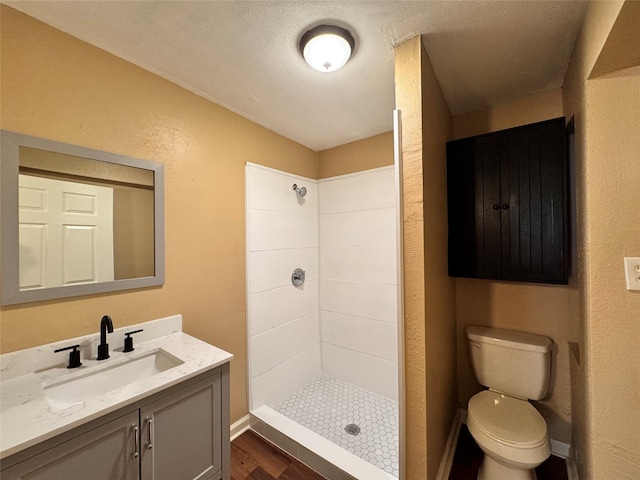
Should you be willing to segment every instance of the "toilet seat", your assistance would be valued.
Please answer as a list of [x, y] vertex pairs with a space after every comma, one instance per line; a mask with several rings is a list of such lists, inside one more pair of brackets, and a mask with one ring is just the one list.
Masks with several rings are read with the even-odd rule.
[[476, 442], [486, 454], [496, 458], [501, 458], [500, 463], [523, 469], [533, 469], [549, 457], [551, 452], [545, 420], [537, 410], [527, 401], [514, 398], [495, 392], [487, 390], [479, 393], [470, 399], [468, 406], [468, 415], [467, 424], [470, 432]]
[[527, 401], [507, 396], [493, 391], [486, 390], [479, 393], [470, 399], [468, 407], [468, 415], [478, 429], [485, 435], [504, 445], [520, 448], [536, 448], [548, 442], [547, 425], [541, 414]]

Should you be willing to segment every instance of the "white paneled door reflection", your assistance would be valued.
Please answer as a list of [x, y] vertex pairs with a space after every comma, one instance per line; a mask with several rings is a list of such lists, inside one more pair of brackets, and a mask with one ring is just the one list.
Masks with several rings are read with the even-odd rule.
[[113, 188], [91, 185], [21, 174], [19, 178], [19, 261], [21, 290], [96, 282], [112, 281], [114, 277], [113, 218]]

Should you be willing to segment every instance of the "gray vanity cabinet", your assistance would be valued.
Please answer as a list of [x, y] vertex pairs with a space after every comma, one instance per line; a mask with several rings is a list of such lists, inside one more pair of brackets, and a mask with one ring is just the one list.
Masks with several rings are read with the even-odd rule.
[[141, 432], [141, 480], [171, 480], [178, 479], [193, 480], [220, 479], [222, 468], [222, 447], [221, 410], [221, 390], [220, 373], [217, 372], [213, 381], [206, 379], [140, 408]]
[[3, 460], [1, 475], [2, 480], [28, 479], [33, 480], [63, 479], [68, 480], [230, 480], [229, 405], [229, 363], [216, 369], [184, 382], [115, 412], [46, 441]]
[[2, 480], [28, 479], [32, 480], [75, 479], [128, 480], [139, 479], [139, 467], [137, 459], [130, 454], [134, 447], [135, 434], [132, 426], [138, 424], [138, 411], [133, 411], [96, 428], [62, 442], [9, 468], [2, 470], [1, 475]]

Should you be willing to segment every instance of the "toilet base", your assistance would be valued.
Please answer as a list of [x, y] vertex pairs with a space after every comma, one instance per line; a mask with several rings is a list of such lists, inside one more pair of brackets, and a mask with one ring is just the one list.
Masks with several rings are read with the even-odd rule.
[[507, 479], [512, 480], [538, 480], [534, 469], [519, 469], [507, 466], [498, 462], [490, 456], [485, 453], [483, 459], [477, 478], [479, 480], [503, 480]]

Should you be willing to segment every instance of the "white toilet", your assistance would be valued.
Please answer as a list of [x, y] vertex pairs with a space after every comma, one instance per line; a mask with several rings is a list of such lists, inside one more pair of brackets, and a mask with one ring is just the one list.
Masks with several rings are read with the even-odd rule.
[[468, 403], [467, 426], [474, 439], [485, 454], [478, 476], [478, 480], [536, 480], [534, 469], [550, 456], [550, 444], [545, 420], [527, 399], [538, 400], [546, 396], [550, 374], [550, 360], [553, 343], [548, 337], [506, 330], [469, 326], [466, 331], [474, 373], [479, 383], [490, 388], [473, 396]]

